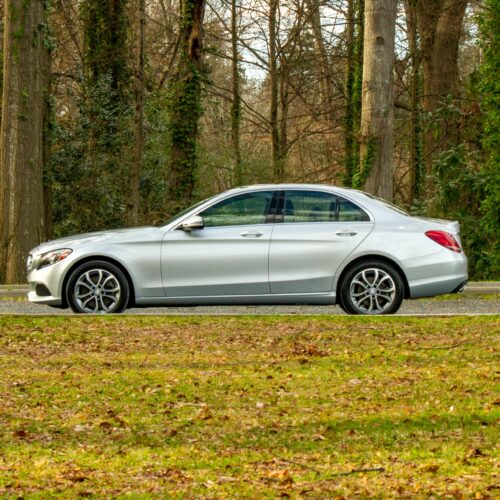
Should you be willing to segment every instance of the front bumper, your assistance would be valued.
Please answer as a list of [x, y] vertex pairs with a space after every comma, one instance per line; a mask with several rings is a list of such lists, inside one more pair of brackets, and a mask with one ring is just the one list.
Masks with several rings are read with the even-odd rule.
[[28, 295], [28, 299], [30, 302], [45, 305], [53, 306], [57, 307], [58, 306], [62, 306], [62, 298], [56, 298], [50, 295], [48, 296], [40, 296], [34, 291], [29, 290]]
[[33, 303], [55, 306], [59, 306], [63, 305], [62, 288], [64, 278], [67, 270], [71, 265], [72, 259], [68, 258], [62, 261], [38, 270], [32, 270], [28, 275], [28, 281], [29, 287], [28, 300]]

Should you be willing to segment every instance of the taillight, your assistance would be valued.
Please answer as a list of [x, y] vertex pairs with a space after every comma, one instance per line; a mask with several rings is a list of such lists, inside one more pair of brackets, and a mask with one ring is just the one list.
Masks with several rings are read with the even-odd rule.
[[432, 231], [428, 231], [424, 234], [437, 243], [446, 248], [455, 252], [459, 253], [462, 251], [460, 245], [453, 235], [444, 231], [434, 230]]

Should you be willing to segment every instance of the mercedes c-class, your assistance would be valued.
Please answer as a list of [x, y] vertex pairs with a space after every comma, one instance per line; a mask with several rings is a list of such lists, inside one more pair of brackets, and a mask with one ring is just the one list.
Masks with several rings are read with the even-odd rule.
[[254, 185], [233, 189], [201, 202], [178, 214], [162, 226], [113, 230], [66, 237], [45, 243], [30, 251], [27, 262], [30, 302], [71, 309], [77, 313], [119, 313], [130, 307], [224, 304], [336, 304], [350, 314], [389, 314], [397, 312], [403, 300], [460, 292], [467, 282], [467, 260], [461, 247], [459, 223], [411, 216], [385, 201], [359, 191], [322, 185]]

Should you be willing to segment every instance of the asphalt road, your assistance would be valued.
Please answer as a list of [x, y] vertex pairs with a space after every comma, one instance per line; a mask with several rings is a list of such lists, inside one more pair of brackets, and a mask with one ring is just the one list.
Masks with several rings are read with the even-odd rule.
[[[482, 294], [465, 293], [434, 299], [424, 299], [404, 301], [398, 315], [485, 315], [500, 314], [500, 294], [494, 294], [486, 295]], [[192, 307], [157, 307], [141, 309], [129, 309], [124, 314], [169, 315], [260, 315], [283, 314], [318, 314], [341, 315], [345, 313], [337, 306], [315, 306], [297, 305], [295, 306], [214, 306]], [[0, 297], [0, 314], [47, 315], [67, 315], [72, 314], [70, 310], [63, 310], [32, 304], [22, 297]]]

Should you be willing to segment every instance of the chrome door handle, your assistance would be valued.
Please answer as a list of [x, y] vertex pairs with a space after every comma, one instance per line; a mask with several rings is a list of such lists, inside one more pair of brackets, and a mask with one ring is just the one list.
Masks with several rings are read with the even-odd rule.
[[357, 232], [353, 231], [340, 231], [335, 233], [337, 234], [335, 235], [342, 236], [353, 236], [357, 235]]
[[245, 232], [241, 233], [241, 236], [247, 238], [257, 238], [263, 236], [264, 233], [259, 231], [251, 231], [249, 232]]

